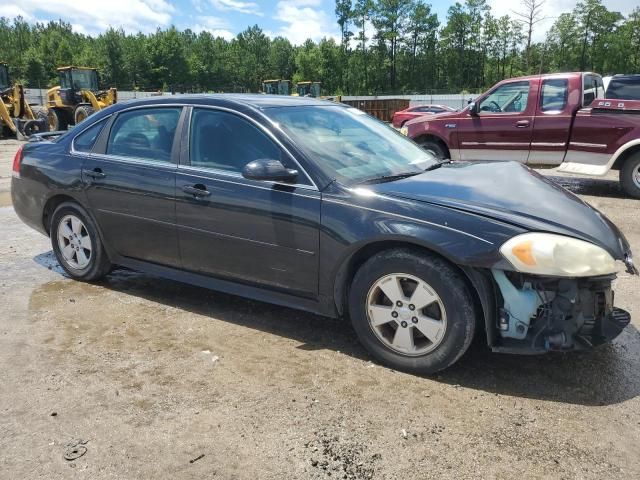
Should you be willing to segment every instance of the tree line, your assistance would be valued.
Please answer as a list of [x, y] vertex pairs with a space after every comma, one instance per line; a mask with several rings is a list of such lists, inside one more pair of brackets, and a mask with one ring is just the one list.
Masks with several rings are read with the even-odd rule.
[[543, 41], [533, 41], [542, 16], [542, 0], [523, 0], [514, 6], [513, 14], [495, 18], [486, 0], [469, 0], [451, 5], [445, 19], [439, 19], [430, 5], [422, 0], [336, 0], [335, 11], [341, 37], [307, 41], [297, 46], [284, 37], [269, 38], [258, 25], [247, 28], [230, 41], [207, 32], [181, 31], [172, 27], [149, 34], [128, 34], [120, 29], [111, 28], [96, 37], [74, 32], [69, 22], [59, 21], [31, 24], [19, 17], [13, 20], [0, 17], [0, 42], [3, 58], [10, 66], [12, 78], [34, 88], [44, 88], [57, 84], [56, 67], [72, 64], [99, 68], [101, 86], [115, 86], [122, 90], [158, 90], [182, 92], [258, 92], [264, 79], [321, 80], [324, 94], [365, 94], [481, 91], [501, 79], [518, 75], [559, 71], [590, 70], [605, 74], [640, 72], [640, 6], [626, 17], [603, 6], [600, 0], [585, 0], [578, 2], [572, 12], [558, 15]]

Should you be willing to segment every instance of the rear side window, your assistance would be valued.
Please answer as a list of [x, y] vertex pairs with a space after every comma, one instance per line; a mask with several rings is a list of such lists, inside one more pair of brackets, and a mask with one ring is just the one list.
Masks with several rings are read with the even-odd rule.
[[103, 119], [88, 128], [75, 137], [73, 141], [73, 147], [75, 151], [80, 152], [90, 152], [95, 144], [98, 137], [104, 126], [106, 122]]
[[281, 151], [279, 147], [261, 131], [249, 122], [238, 116], [227, 112], [205, 109], [194, 109], [191, 124], [190, 155], [190, 162], [192, 166], [209, 168], [234, 172], [241, 172], [245, 165], [257, 159], [269, 159], [282, 160]]
[[630, 77], [613, 77], [610, 82], [606, 94], [606, 98], [611, 99], [640, 100], [640, 75], [636, 76]]
[[588, 107], [595, 99], [599, 99], [604, 98], [604, 86], [603, 81], [601, 77], [597, 75], [585, 74], [583, 80], [583, 107]]
[[172, 162], [171, 154], [173, 142], [181, 111], [181, 107], [168, 107], [166, 108], [152, 108], [140, 109], [122, 113], [116, 119], [112, 126], [107, 146], [107, 154], [139, 159], [161, 162]]
[[568, 93], [568, 79], [549, 79], [543, 81], [540, 102], [541, 112], [563, 111], [567, 103]]

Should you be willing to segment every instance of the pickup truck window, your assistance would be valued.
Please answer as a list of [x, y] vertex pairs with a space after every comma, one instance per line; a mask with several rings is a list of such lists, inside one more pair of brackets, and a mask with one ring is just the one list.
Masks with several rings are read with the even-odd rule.
[[480, 114], [503, 113], [521, 113], [525, 111], [527, 107], [529, 90], [529, 81], [520, 81], [504, 84], [497, 88], [484, 99], [481, 102], [479, 108]]
[[548, 79], [543, 81], [540, 99], [540, 110], [544, 112], [563, 111], [567, 103], [568, 91], [568, 79]]
[[602, 78], [598, 75], [589, 74], [585, 74], [583, 80], [583, 107], [589, 107], [594, 100], [604, 98], [604, 86]]
[[606, 98], [611, 99], [640, 100], [640, 75], [631, 75], [633, 76], [619, 77], [613, 77], [608, 86], [606, 93]]

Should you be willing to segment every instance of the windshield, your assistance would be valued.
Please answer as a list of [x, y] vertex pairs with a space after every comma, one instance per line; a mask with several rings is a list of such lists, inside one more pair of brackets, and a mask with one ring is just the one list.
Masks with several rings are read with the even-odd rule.
[[89, 90], [96, 91], [98, 90], [97, 77], [96, 71], [83, 69], [75, 69], [70, 72], [65, 72], [61, 77], [61, 88], [71, 88], [78, 91], [81, 90]]
[[265, 109], [265, 113], [285, 131], [308, 157], [313, 160], [326, 175], [348, 185], [396, 176], [416, 174], [437, 163], [436, 158], [390, 127], [354, 108], [327, 105], [321, 106], [277, 107]]
[[8, 87], [9, 85], [8, 70], [6, 66], [2, 65], [0, 65], [0, 89], [3, 89]]

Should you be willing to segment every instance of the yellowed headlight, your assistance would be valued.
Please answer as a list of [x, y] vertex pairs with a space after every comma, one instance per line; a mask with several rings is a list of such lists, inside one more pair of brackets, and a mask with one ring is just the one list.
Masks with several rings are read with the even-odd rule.
[[617, 267], [615, 261], [609, 253], [600, 247], [589, 242], [561, 235], [542, 233], [528, 233], [514, 237], [503, 244], [499, 251], [510, 262], [517, 271], [527, 273], [552, 276], [575, 277], [581, 277], [603, 275], [617, 272]]

